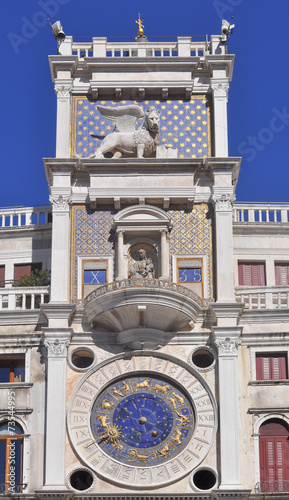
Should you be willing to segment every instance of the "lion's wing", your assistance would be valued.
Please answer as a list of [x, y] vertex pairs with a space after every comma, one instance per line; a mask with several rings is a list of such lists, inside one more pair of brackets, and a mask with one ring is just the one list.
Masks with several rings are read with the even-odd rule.
[[124, 133], [134, 132], [136, 124], [137, 118], [143, 118], [144, 114], [143, 109], [136, 105], [119, 106], [114, 108], [109, 108], [104, 106], [98, 105], [97, 108], [103, 117], [110, 121], [115, 122], [117, 127], [120, 132], [126, 132]]

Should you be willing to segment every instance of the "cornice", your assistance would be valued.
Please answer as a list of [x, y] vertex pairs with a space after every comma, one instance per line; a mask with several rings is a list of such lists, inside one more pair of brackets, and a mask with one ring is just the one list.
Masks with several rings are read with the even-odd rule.
[[261, 309], [259, 310], [255, 309], [249, 310], [245, 309], [241, 315], [240, 319], [240, 323], [244, 324], [255, 323], [266, 323], [264, 324], [273, 323], [283, 323], [289, 321], [289, 309]]

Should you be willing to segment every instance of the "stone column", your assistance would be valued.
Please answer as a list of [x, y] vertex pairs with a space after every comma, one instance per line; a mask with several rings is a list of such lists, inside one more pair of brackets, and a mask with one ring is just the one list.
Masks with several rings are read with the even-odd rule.
[[235, 196], [230, 194], [223, 194], [221, 195], [213, 196], [213, 200], [215, 208], [215, 238], [216, 260], [217, 292], [217, 301], [235, 301], [234, 286], [234, 271], [233, 248], [233, 235], [232, 224], [233, 204], [235, 200]]
[[227, 78], [213, 78], [211, 81], [211, 86], [213, 93], [214, 124], [214, 131], [215, 153], [216, 157], [228, 157], [228, 141], [227, 118], [227, 105], [229, 84]]
[[117, 280], [121, 280], [124, 279], [124, 235], [123, 231], [119, 230], [117, 232], [117, 250], [118, 248], [117, 255], [117, 267], [118, 273]]
[[219, 395], [220, 433], [220, 449], [221, 471], [221, 483], [220, 488], [229, 489], [236, 487], [240, 487], [240, 470], [239, 447], [238, 405], [238, 390], [237, 367], [237, 349], [240, 342], [239, 338], [241, 333], [241, 328], [235, 327], [214, 327], [215, 343], [218, 349], [219, 375]]
[[167, 237], [168, 231], [166, 230], [162, 230], [161, 233], [161, 278], [164, 279], [168, 280], [169, 271], [168, 268], [168, 261], [167, 242]]
[[70, 213], [70, 197], [61, 195], [56, 198], [50, 196], [50, 201], [52, 205], [53, 211], [52, 242], [51, 275], [51, 296], [50, 300], [53, 302], [67, 302], [69, 297], [69, 235]]
[[47, 348], [48, 363], [47, 370], [46, 418], [45, 464], [45, 488], [48, 489], [54, 488], [65, 489], [65, 462], [66, 448], [65, 444], [66, 428], [66, 383], [67, 349], [70, 340], [72, 329], [60, 329], [58, 330], [46, 328], [44, 334], [44, 344]]
[[56, 158], [69, 158], [70, 132], [70, 119], [71, 101], [72, 79], [56, 80], [55, 87], [55, 91], [57, 98], [57, 118], [56, 141]]

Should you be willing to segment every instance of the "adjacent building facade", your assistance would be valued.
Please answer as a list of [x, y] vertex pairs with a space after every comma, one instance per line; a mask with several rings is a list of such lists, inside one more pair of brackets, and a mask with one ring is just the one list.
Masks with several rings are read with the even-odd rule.
[[[203, 42], [193, 42], [190, 37], [178, 37], [177, 42], [151, 42], [141, 33], [132, 43], [109, 43], [106, 38], [93, 38], [91, 43], [78, 43], [68, 36], [60, 45], [58, 55], [48, 57], [57, 98], [56, 157], [43, 160], [49, 186], [51, 207], [0, 210], [0, 410], [0, 494], [31, 498], [165, 498], [287, 498], [289, 486], [288, 327], [289, 305], [289, 205], [235, 204], [235, 193], [241, 159], [228, 156], [227, 117], [228, 90], [233, 71], [234, 56], [227, 53], [225, 38], [216, 35]], [[19, 277], [40, 269], [51, 272], [51, 286], [18, 287]]]

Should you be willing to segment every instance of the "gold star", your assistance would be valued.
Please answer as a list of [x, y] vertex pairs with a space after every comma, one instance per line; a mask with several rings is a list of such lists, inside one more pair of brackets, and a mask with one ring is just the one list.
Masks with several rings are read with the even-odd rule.
[[80, 105], [84, 103], [83, 102], [81, 99], [79, 102]]
[[78, 121], [78, 125], [82, 125], [82, 121]]
[[205, 125], [207, 124], [207, 121], [203, 121], [202, 124]]

